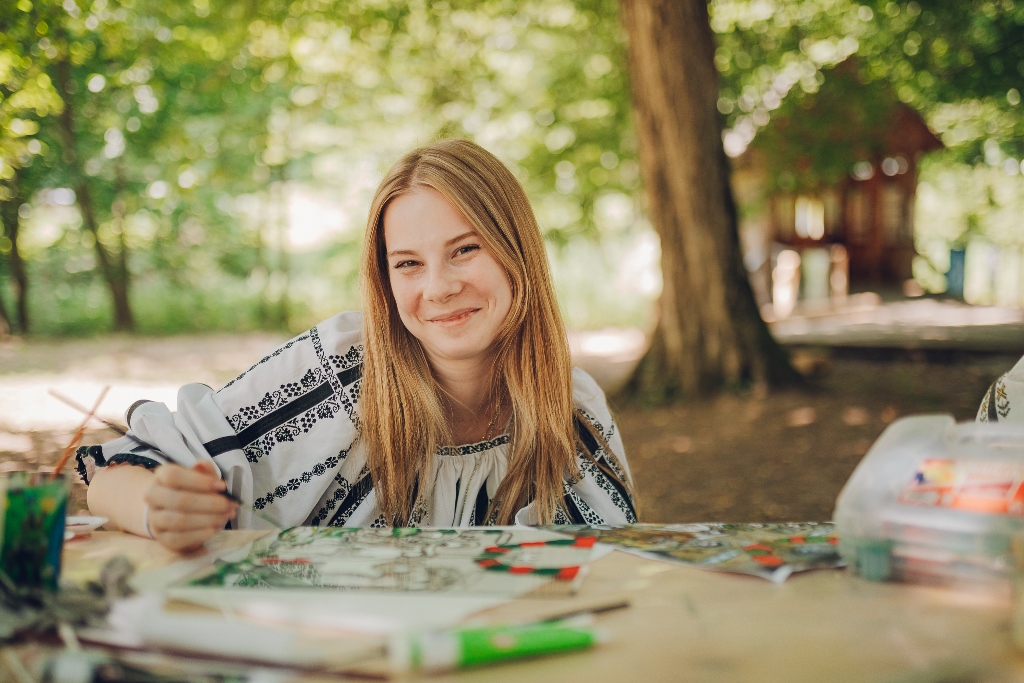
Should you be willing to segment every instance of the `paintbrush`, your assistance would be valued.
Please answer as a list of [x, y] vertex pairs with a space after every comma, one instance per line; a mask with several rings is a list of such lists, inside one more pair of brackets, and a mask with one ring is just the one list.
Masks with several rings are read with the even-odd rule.
[[84, 434], [84, 432], [90, 418], [94, 417], [96, 411], [99, 407], [111, 387], [108, 385], [103, 388], [92, 409], [88, 411], [85, 418], [82, 422], [71, 441], [66, 448], [57, 462], [51, 474], [51, 480], [55, 480], [60, 474], [70, 458], [72, 453]]
[[[173, 460], [159, 449], [147, 443], [130, 432], [124, 427], [89, 412], [84, 406], [52, 389], [48, 392], [55, 398], [75, 409], [87, 414], [86, 421], [90, 418], [95, 419], [117, 433], [150, 450], [155, 454], [173, 463]], [[281, 524], [263, 512], [253, 509], [253, 513], [279, 530], [284, 528]], [[218, 493], [241, 506], [242, 500], [225, 490]]]
[[140, 443], [142, 441], [128, 433], [126, 428], [119, 425], [94, 414], [90, 414], [86, 408], [72, 399], [67, 397], [53, 389], [51, 389], [47, 392], [56, 399], [100, 422], [112, 430], [123, 436], [127, 436]]

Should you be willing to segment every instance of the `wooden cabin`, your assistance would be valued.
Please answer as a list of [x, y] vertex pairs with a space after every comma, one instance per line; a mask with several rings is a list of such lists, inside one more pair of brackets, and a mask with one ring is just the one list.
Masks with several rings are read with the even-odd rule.
[[[780, 109], [742, 155], [734, 160], [733, 185], [741, 212], [741, 233], [755, 290], [763, 303], [772, 300], [772, 259], [749, 258], [752, 249], [767, 256], [787, 247], [801, 255], [809, 250], [829, 252], [834, 267], [847, 268], [848, 283], [855, 287], [899, 286], [911, 278], [914, 247], [914, 208], [919, 159], [924, 153], [944, 147], [919, 114], [880, 84], [861, 85], [856, 79], [854, 64], [836, 66], [826, 77], [826, 83], [817, 94], [803, 97], [798, 105]], [[832, 173], [813, 173], [816, 158], [821, 165], [833, 164]]]

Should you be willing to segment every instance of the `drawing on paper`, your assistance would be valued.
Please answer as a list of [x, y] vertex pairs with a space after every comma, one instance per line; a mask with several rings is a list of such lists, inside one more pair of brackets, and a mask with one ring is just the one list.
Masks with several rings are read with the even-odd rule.
[[310, 527], [296, 527], [256, 541], [238, 552], [223, 556], [208, 573], [185, 580], [184, 586], [244, 588], [309, 588], [395, 592], [445, 592], [466, 591], [515, 596], [542, 586], [551, 580], [550, 576], [534, 574], [520, 576], [491, 572], [478, 565], [477, 560], [495, 546], [548, 541], [564, 537], [547, 531], [532, 529], [450, 529]]
[[837, 550], [838, 539], [833, 523], [800, 523], [731, 524], [725, 523], [659, 525], [655, 524], [637, 524], [618, 527], [574, 526], [557, 528], [560, 532], [597, 538], [599, 542], [618, 546], [625, 550], [651, 554], [704, 568], [754, 575], [778, 582], [784, 581], [791, 573], [819, 568], [832, 568], [845, 566]]

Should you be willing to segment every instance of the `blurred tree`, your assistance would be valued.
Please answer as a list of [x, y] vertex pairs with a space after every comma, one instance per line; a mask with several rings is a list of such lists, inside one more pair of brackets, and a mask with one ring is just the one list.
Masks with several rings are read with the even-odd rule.
[[[1011, 0], [971, 0], [965, 3], [949, 3], [938, 0], [889, 1], [823, 0], [814, 3], [795, 0], [716, 0], [710, 4], [712, 26], [719, 38], [714, 61], [723, 79], [718, 105], [726, 120], [726, 149], [735, 156], [754, 140], [769, 160], [794, 155], [779, 138], [757, 136], [779, 109], [796, 110], [829, 79], [833, 81], [830, 99], [871, 97], [861, 86], [878, 81], [922, 113], [950, 150], [944, 159], [979, 164], [986, 163], [985, 145], [997, 145], [1005, 154], [1024, 157], [1024, 117], [1020, 116], [1021, 94], [1024, 90], [1024, 4]], [[831, 174], [860, 160], [855, 146], [841, 144], [807, 150], [812, 160], [807, 176], [790, 181], [813, 186], [818, 180], [815, 168]], [[853, 68], [855, 78], [831, 71], [843, 61]], [[818, 127], [842, 125], [843, 121], [817, 121]]]
[[[358, 223], [377, 176], [399, 153], [439, 135], [473, 137], [508, 162], [529, 191], [554, 256], [569, 254], [584, 240], [606, 244], [585, 253], [609, 259], [612, 273], [626, 257], [607, 244], [631, 246], [645, 226], [637, 160], [638, 138], [631, 119], [623, 27], [614, 0], [383, 1], [379, 0], [234, 0], [161, 3], [154, 0], [11, 0], [0, 4], [0, 195], [6, 240], [0, 240], [1, 275], [17, 303], [7, 307], [14, 327], [28, 318], [25, 292], [34, 291], [39, 303], [62, 302], [69, 321], [101, 281], [111, 293], [123, 280], [122, 305], [146, 330], [154, 310], [177, 306], [181, 316], [160, 329], [232, 320], [229, 309], [244, 298], [267, 326], [302, 325], [334, 303], [354, 304], [353, 267], [359, 230], [343, 231], [313, 252], [293, 255], [290, 239], [305, 226], [293, 211], [296, 196], [316, 192]], [[1020, 9], [1006, 0], [971, 0], [968, 18], [938, 0], [896, 3], [879, 0], [714, 0], [708, 7], [718, 46], [707, 43], [722, 79], [715, 103], [725, 120], [727, 151], [745, 147], [779, 107], [797, 107], [849, 55], [858, 58], [858, 79], [885, 80], [904, 100], [941, 115], [932, 118], [967, 163], [993, 158], [992, 145], [1011, 155], [1021, 140], [1017, 78], [1021, 71]], [[742, 360], [702, 330], [694, 356], [718, 358], [698, 386], [738, 382], [759, 376], [754, 361]], [[79, 204], [81, 224], [65, 215], [56, 235], [40, 238], [58, 199]], [[666, 297], [685, 302], [676, 274], [666, 269]], [[191, 302], [203, 295], [210, 304], [208, 316], [194, 315]], [[594, 292], [612, 284], [585, 282], [576, 291]], [[719, 296], [742, 310], [740, 291]], [[610, 304], [594, 296], [599, 317]]]
[[649, 350], [626, 388], [626, 393], [656, 402], [703, 394], [720, 388], [750, 383], [777, 385], [798, 379], [785, 354], [774, 341], [759, 314], [742, 260], [738, 238], [737, 219], [729, 182], [729, 169], [722, 146], [720, 117], [716, 110], [718, 78], [714, 65], [714, 40], [705, 3], [668, 0], [623, 0], [621, 17], [629, 35], [629, 59], [633, 100], [636, 111], [640, 156], [652, 220], [661, 238], [661, 266], [664, 284], [657, 327]]
[[26, 185], [31, 192], [40, 174], [32, 162], [49, 152], [49, 146], [41, 139], [39, 122], [61, 111], [62, 103], [53, 86], [52, 81], [31, 48], [39, 49], [37, 33], [45, 28], [31, 21], [23, 3], [8, 3], [0, 7], [0, 217], [3, 223], [3, 235], [0, 245], [8, 273], [13, 281], [16, 318], [14, 325], [0, 294], [0, 304], [5, 326], [25, 332], [29, 330], [28, 298], [28, 281], [20, 249], [20, 230], [23, 207], [27, 196]]

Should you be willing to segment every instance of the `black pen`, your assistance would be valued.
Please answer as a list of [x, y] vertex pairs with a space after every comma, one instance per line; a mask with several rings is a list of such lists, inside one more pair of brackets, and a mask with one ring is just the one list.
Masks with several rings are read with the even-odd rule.
[[[260, 518], [269, 523], [275, 528], [282, 531], [284, 528], [281, 524], [266, 514], [253, 508], [253, 513]], [[242, 502], [239, 498], [225, 489], [219, 492], [219, 494], [241, 506]]]

